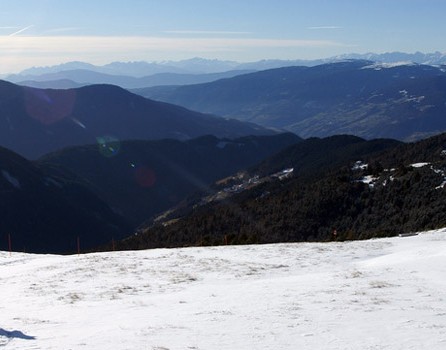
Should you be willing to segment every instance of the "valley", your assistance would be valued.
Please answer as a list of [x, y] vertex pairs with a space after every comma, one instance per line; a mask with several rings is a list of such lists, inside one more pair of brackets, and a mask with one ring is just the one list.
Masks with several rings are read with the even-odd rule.
[[404, 141], [413, 141], [434, 135], [444, 130], [446, 107], [444, 98], [446, 90], [446, 74], [443, 66], [433, 66], [408, 63], [387, 64], [361, 60], [348, 60], [309, 67], [286, 67], [252, 73], [208, 83], [186, 86], [150, 88], [136, 91], [146, 97], [176, 104], [195, 110], [255, 123], [267, 127], [281, 128], [295, 133], [302, 137], [323, 137], [342, 134], [350, 134], [368, 139], [381, 138], [392, 138]]
[[[204, 84], [152, 88], [167, 96], [186, 96], [191, 108], [201, 108], [197, 103], [224, 107], [225, 111], [210, 109], [214, 113], [237, 118], [243, 113], [241, 120], [223, 118], [144, 98], [119, 87], [110, 85], [94, 85], [71, 89], [38, 89], [1, 82], [1, 145], [33, 160], [26, 165], [39, 174], [33, 187], [22, 186], [27, 177], [5, 153], [2, 180], [8, 196], [1, 199], [5, 209], [11, 200], [19, 205], [24, 198], [42, 208], [31, 215], [15, 206], [0, 226], [4, 236], [13, 234], [16, 250], [43, 251], [64, 253], [76, 251], [76, 239], [82, 236], [82, 250], [137, 249], [207, 245], [317, 241], [329, 240], [335, 228], [342, 240], [358, 239], [394, 235], [402, 231], [418, 231], [446, 226], [442, 198], [445, 167], [442, 155], [446, 145], [441, 104], [445, 105], [443, 90], [444, 73], [441, 67], [416, 64], [391, 64], [358, 60], [346, 60], [307, 67], [286, 67], [238, 75]], [[66, 208], [57, 212], [58, 222], [51, 218], [54, 214], [52, 192], [39, 189], [42, 185], [59, 188], [78, 220], [55, 240], [54, 233], [62, 231]], [[104, 222], [97, 236], [91, 220], [81, 215], [99, 203], [108, 214], [93, 214]], [[411, 164], [428, 162], [435, 171], [429, 172], [427, 167], [413, 168]], [[351, 168], [359, 161], [368, 166], [355, 173]], [[291, 133], [283, 133], [285, 129], [299, 130], [306, 138]], [[261, 118], [255, 117], [248, 105], [254, 105]], [[272, 124], [265, 113], [268, 108], [274, 116]], [[7, 241], [2, 240], [0, 247], [7, 250]]]

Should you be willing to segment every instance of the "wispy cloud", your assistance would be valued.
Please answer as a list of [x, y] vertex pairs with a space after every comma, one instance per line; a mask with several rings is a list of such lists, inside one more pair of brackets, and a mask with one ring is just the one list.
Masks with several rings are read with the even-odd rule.
[[195, 30], [167, 30], [169, 31], [164, 31], [164, 33], [171, 34], [176, 34], [195, 35], [243, 35], [252, 34], [252, 32], [234, 31], [215, 31]]
[[43, 35], [48, 34], [54, 34], [71, 32], [80, 30], [82, 28], [78, 27], [62, 27], [60, 28], [55, 28], [46, 30], [42, 32]]
[[[23, 36], [15, 37], [13, 40], [8, 37], [0, 37], [0, 50], [7, 50], [12, 46], [15, 48], [20, 47], [25, 51], [35, 50], [51, 52], [55, 50], [71, 52], [86, 52], [90, 51], [99, 52], [134, 50], [149, 50], [153, 49], [162, 50], [173, 50], [186, 49], [194, 51], [221, 48], [245, 48], [254, 47], [263, 48], [286, 47], [322, 47], [345, 46], [338, 42], [326, 40], [273, 39], [251, 38], [232, 38], [162, 37], [145, 37], [133, 36], [129, 37], [119, 36]], [[17, 32], [24, 32], [25, 28]]]
[[12, 37], [17, 35], [33, 27], [35, 25], [30, 25], [17, 31], [10, 34], [9, 33], [9, 37]]
[[338, 26], [314, 26], [310, 27], [307, 27], [307, 29], [312, 30], [328, 30], [341, 29], [344, 27]]

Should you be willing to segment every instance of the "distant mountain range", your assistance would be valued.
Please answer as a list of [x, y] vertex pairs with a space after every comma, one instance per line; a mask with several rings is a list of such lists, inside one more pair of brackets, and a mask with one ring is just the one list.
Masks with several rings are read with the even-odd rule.
[[305, 138], [313, 136], [323, 137], [338, 134], [352, 134], [369, 139], [383, 137], [404, 140], [420, 139], [446, 130], [446, 68], [417, 64], [393, 64], [359, 60], [347, 60], [341, 62], [331, 63], [310, 67], [288, 67], [252, 73], [204, 84], [175, 87], [160, 87], [144, 89], [135, 91], [147, 97], [183, 106], [195, 110], [251, 122], [268, 127], [284, 128]]
[[17, 86], [0, 80], [0, 145], [8, 148], [28, 158], [36, 158], [44, 154], [69, 146], [91, 144], [97, 144], [108, 157], [119, 150], [120, 141], [136, 139], [144, 140], [169, 138], [180, 139], [188, 139], [209, 134], [221, 137], [234, 138], [249, 135], [274, 134], [274, 132], [255, 125], [194, 112], [181, 107], [149, 100], [112, 85], [94, 85], [76, 89], [58, 90], [48, 90]]
[[195, 58], [178, 61], [148, 62], [141, 61], [137, 62], [115, 62], [101, 66], [94, 65], [83, 62], [70, 62], [54, 66], [44, 67], [33, 67], [22, 71], [18, 75], [40, 75], [60, 72], [70, 70], [87, 70], [105, 74], [130, 76], [135, 77], [141, 77], [161, 73], [200, 74], [219, 73], [234, 70], [263, 70], [291, 66], [312, 66], [348, 59], [355, 59], [368, 60], [386, 63], [405, 62], [410, 62], [422, 64], [439, 65], [446, 64], [446, 54], [438, 52], [430, 53], [424, 53], [418, 52], [412, 53], [392, 52], [378, 54], [372, 53], [358, 54], [354, 53], [330, 57], [324, 59], [304, 60], [300, 59], [290, 60], [270, 59], [244, 63], [233, 61], [225, 61], [214, 59]]
[[[349, 54], [322, 59], [308, 60], [282, 60], [274, 59], [243, 63], [232, 61], [226, 61], [195, 58], [179, 61], [151, 62], [115, 62], [102, 66], [98, 66], [83, 62], [71, 62], [49, 67], [35, 67], [27, 69], [17, 74], [1, 76], [2, 78], [12, 82], [27, 86], [43, 88], [74, 88], [80, 85], [103, 84], [112, 84], [131, 89], [138, 88], [143, 88], [162, 85], [180, 85], [204, 83], [249, 72], [293, 66], [312, 66], [342, 61], [348, 59], [358, 59], [385, 63], [408, 62], [431, 65], [446, 65], [446, 55], [439, 52], [431, 53], [422, 53], [418, 52], [411, 54], [396, 52], [378, 54], [374, 53], [358, 54]], [[69, 79], [72, 83], [68, 84]]]
[[40, 253], [73, 253], [77, 251], [77, 243], [78, 239], [83, 250], [92, 248], [110, 241], [128, 236], [132, 231], [132, 226], [122, 217], [113, 212], [108, 205], [87, 189], [79, 179], [64, 176], [62, 172], [54, 167], [43, 168], [26, 160], [13, 152], [0, 147], [0, 250], [9, 250], [8, 241], [10, 237], [13, 250]]
[[160, 73], [143, 77], [138, 77], [108, 74], [84, 69], [76, 69], [38, 75], [11, 76], [7, 79], [20, 85], [39, 88], [74, 88], [82, 86], [97, 84], [110, 84], [119, 86], [128, 89], [144, 88], [153, 86], [174, 85], [186, 85], [204, 83], [248, 73], [253, 72], [253, 70], [234, 70], [218, 73], [196, 74], [174, 73]]
[[427, 53], [417, 52], [413, 53], [393, 52], [377, 54], [378, 53], [354, 54], [347, 54], [334, 57], [334, 59], [340, 60], [349, 59], [354, 59], [367, 60], [384, 63], [398, 63], [402, 62], [411, 63], [416, 63], [426, 65], [446, 65], [446, 53], [436, 52], [432, 53]]

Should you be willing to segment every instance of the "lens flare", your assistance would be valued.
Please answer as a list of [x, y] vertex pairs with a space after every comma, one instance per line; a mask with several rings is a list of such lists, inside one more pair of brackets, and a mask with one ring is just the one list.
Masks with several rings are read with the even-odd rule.
[[45, 125], [50, 125], [62, 120], [72, 114], [76, 99], [76, 90], [46, 90], [30, 88], [24, 88], [24, 99], [26, 111], [29, 116]]
[[136, 168], [135, 173], [135, 179], [139, 186], [147, 188], [152, 187], [155, 185], [156, 181], [156, 176], [155, 172], [151, 169], [145, 166], [141, 166]]
[[108, 157], [112, 157], [118, 154], [120, 150], [121, 146], [120, 140], [115, 137], [107, 135], [108, 136], [97, 137], [97, 140], [99, 151], [103, 156]]

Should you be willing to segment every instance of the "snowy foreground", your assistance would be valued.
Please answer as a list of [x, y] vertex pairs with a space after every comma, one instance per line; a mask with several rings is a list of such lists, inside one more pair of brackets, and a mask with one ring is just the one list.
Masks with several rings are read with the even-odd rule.
[[135, 251], [69, 256], [35, 255], [0, 252], [0, 349], [43, 349], [47, 350], [90, 349], [100, 350], [143, 349], [226, 349], [231, 350], [252, 349], [446, 349], [446, 229], [410, 237], [342, 243], [315, 243]]

